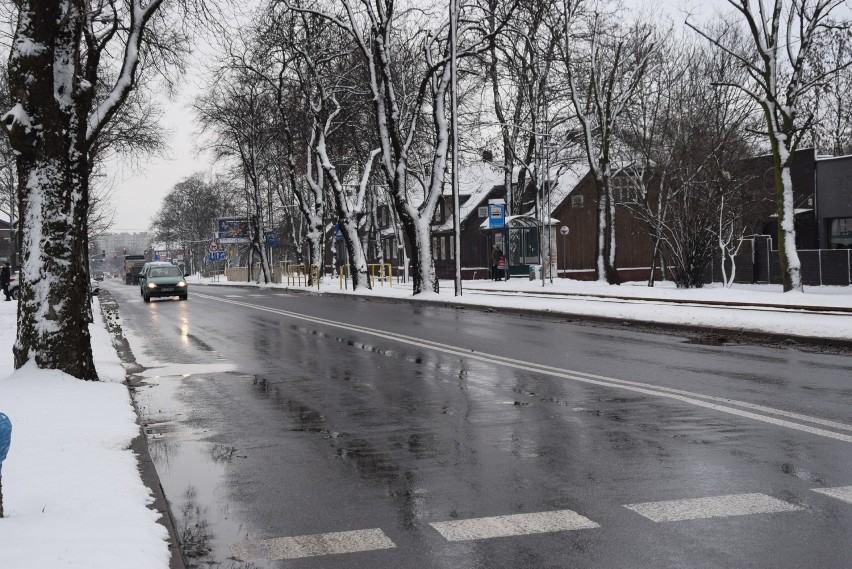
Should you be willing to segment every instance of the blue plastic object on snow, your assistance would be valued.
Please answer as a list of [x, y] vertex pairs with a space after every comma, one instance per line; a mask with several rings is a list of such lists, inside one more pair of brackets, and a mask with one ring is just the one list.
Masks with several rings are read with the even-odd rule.
[[10, 446], [12, 426], [10, 421], [7, 415], [0, 413], [0, 472], [2, 472], [2, 464], [6, 457]]

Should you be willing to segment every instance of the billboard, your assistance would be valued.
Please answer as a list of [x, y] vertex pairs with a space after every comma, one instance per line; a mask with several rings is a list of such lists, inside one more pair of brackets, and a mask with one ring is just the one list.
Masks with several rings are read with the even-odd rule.
[[243, 217], [225, 217], [216, 219], [216, 232], [219, 242], [225, 244], [231, 244], [246, 243], [250, 242], [249, 222], [247, 218]]

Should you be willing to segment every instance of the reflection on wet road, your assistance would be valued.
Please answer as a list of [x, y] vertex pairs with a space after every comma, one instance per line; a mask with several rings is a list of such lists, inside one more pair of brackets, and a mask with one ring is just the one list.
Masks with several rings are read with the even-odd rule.
[[136, 356], [148, 369], [135, 397], [146, 422], [152, 452], [191, 565], [229, 567], [422, 567], [426, 568], [573, 567], [847, 567], [852, 556], [849, 531], [852, 526], [852, 410], [852, 358], [746, 346], [722, 347], [687, 344], [680, 338], [467, 311], [215, 287], [195, 288], [188, 302], [143, 304], [128, 288], [112, 284]]

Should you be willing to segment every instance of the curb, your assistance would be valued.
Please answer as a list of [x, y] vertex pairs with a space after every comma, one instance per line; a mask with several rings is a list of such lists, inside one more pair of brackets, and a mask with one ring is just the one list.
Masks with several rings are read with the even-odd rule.
[[125, 381], [136, 416], [139, 433], [132, 441], [130, 448], [137, 456], [138, 467], [141, 478], [145, 486], [150, 490], [154, 501], [147, 506], [161, 515], [157, 522], [164, 526], [168, 533], [168, 549], [170, 553], [169, 569], [187, 569], [182, 553], [174, 521], [157, 472], [147, 444], [147, 440], [133, 393], [135, 387], [131, 377], [133, 373], [142, 369], [136, 361], [120, 326], [114, 325], [109, 317], [105, 312], [103, 299], [107, 299], [107, 304], [113, 304], [117, 310], [118, 304], [108, 292], [102, 289], [99, 295], [101, 299], [100, 306], [108, 332], [112, 335], [114, 347], [126, 370], [126, 377]]
[[[500, 308], [484, 304], [459, 304], [449, 300], [420, 300], [415, 297], [375, 297], [363, 295], [347, 295], [302, 288], [275, 288], [289, 293], [306, 294], [372, 301], [430, 306], [521, 316], [556, 319], [574, 323], [596, 325], [650, 332], [661, 330], [689, 335], [696, 343], [721, 346], [739, 343], [746, 343], [788, 348], [833, 350], [841, 352], [852, 352], [852, 340], [833, 338], [817, 338], [792, 334], [719, 327], [703, 327], [687, 324], [653, 322], [642, 320], [633, 320], [530, 308]], [[212, 286], [242, 289], [265, 289], [253, 283], [228, 284], [210, 283], [196, 283], [196, 286]], [[740, 303], [740, 306], [719, 303], [719, 309], [728, 306], [732, 309], [745, 306], [764, 307], [774, 307], [770, 305]], [[631, 298], [630, 300], [655, 302], [659, 299]], [[795, 307], [779, 306], [795, 312]], [[835, 310], [823, 306], [824, 311]], [[710, 306], [716, 301], [705, 301]], [[598, 295], [605, 298], [611, 298], [604, 295]]]

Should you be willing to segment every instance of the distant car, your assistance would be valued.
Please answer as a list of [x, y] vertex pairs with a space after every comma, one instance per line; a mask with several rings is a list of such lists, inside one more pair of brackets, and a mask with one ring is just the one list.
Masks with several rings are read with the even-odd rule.
[[161, 297], [171, 297], [176, 296], [183, 300], [187, 300], [188, 296], [188, 286], [182, 272], [179, 267], [167, 263], [161, 265], [149, 266], [146, 271], [143, 282], [142, 296], [145, 302], [150, 302], [150, 298]]
[[175, 266], [168, 262], [154, 261], [150, 262], [146, 262], [142, 267], [138, 275], [138, 280], [140, 287], [140, 295], [144, 296], [144, 292], [146, 287], [145, 281], [148, 270], [152, 267], [168, 267]]

